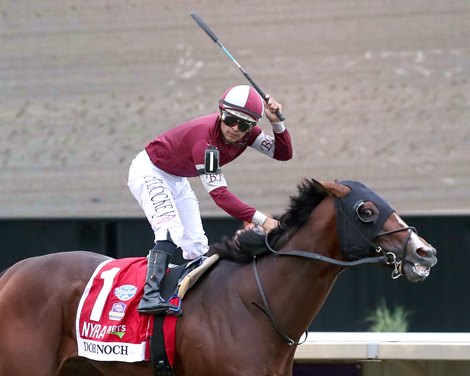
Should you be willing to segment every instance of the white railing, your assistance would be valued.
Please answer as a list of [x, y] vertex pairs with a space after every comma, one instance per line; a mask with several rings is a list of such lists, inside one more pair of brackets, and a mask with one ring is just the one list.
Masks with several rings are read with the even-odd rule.
[[295, 360], [301, 362], [324, 360], [416, 360], [470, 360], [470, 333], [383, 333], [361, 332], [310, 332], [307, 341], [298, 347], [295, 354]]

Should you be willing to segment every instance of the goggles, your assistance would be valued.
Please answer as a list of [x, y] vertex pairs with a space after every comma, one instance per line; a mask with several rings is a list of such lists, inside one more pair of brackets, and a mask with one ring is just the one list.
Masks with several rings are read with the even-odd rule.
[[248, 121], [237, 117], [227, 112], [222, 112], [222, 120], [226, 125], [230, 127], [235, 127], [233, 126], [238, 125], [238, 129], [242, 132], [246, 132], [250, 130], [251, 128], [257, 124], [257, 122], [255, 121]]

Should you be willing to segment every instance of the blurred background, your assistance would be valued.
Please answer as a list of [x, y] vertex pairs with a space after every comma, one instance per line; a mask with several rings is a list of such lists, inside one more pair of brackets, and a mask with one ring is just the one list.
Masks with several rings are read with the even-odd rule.
[[[379, 0], [340, 1], [314, 0], [255, 2], [246, 0], [198, 1], [113, 0], [79, 1], [74, 0], [8, 1], [0, 2], [0, 270], [25, 257], [75, 249], [87, 249], [117, 257], [145, 255], [152, 244], [152, 232], [140, 208], [127, 189], [127, 174], [130, 161], [154, 136], [193, 117], [216, 111], [219, 96], [230, 86], [247, 83], [237, 68], [192, 20], [189, 13], [196, 11], [211, 27], [231, 53], [261, 87], [281, 102], [294, 146], [294, 158], [286, 163], [276, 162], [255, 152], [248, 152], [223, 170], [232, 191], [245, 201], [272, 215], [281, 215], [302, 177], [320, 180], [349, 179], [360, 180], [389, 200], [400, 215], [438, 249], [439, 262], [426, 282], [417, 285], [391, 280], [388, 270], [368, 268], [343, 272], [311, 330], [358, 331], [370, 327], [366, 319], [383, 300], [390, 308], [403, 307], [409, 313], [409, 331], [470, 331], [470, 305], [467, 294], [470, 244], [470, 9], [469, 1]], [[211, 243], [233, 233], [242, 224], [230, 218], [214, 204], [197, 179], [192, 182], [199, 199], [205, 227]], [[268, 133], [271, 127], [265, 119], [261, 125]]]

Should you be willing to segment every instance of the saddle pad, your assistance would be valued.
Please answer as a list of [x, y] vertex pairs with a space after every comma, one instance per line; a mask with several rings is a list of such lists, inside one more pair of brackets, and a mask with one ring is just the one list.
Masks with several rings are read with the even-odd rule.
[[149, 340], [153, 331], [154, 315], [140, 315], [136, 310], [143, 293], [143, 286], [145, 281], [147, 261], [145, 257], [103, 261], [97, 268], [90, 279], [84, 291], [79, 304], [76, 319], [76, 332], [79, 356], [100, 361], [112, 361], [131, 362], [148, 361], [150, 357], [150, 349]]

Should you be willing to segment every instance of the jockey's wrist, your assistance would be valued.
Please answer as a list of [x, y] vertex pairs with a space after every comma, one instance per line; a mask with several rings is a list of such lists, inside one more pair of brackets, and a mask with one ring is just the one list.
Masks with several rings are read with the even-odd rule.
[[286, 128], [283, 122], [281, 121], [274, 121], [276, 122], [271, 122], [271, 124], [272, 128], [275, 133], [280, 133], [284, 132]]
[[251, 222], [255, 224], [255, 225], [262, 226], [265, 221], [267, 217], [266, 215], [258, 211], [256, 211], [252, 218]]

